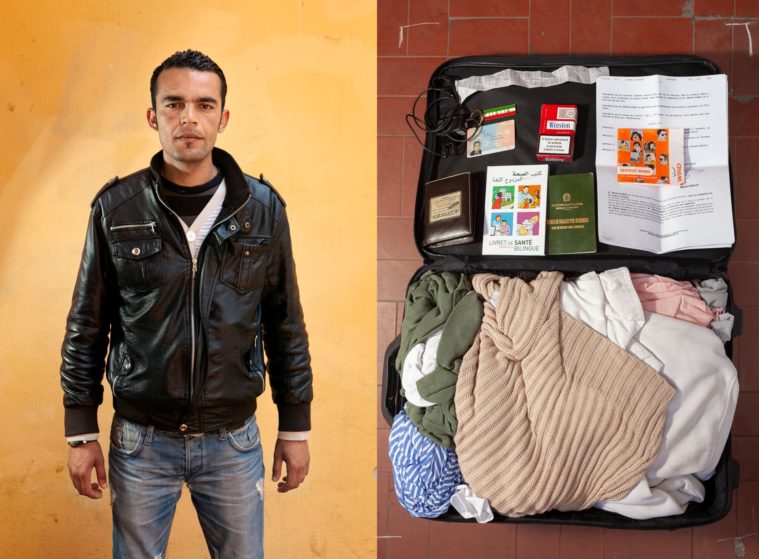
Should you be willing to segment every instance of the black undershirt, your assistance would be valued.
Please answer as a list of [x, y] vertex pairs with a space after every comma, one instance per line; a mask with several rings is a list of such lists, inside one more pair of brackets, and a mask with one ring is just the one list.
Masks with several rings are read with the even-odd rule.
[[190, 227], [194, 221], [210, 200], [217, 190], [223, 179], [223, 175], [220, 169], [215, 176], [209, 181], [203, 184], [197, 186], [189, 187], [178, 185], [170, 181], [163, 177], [159, 185], [159, 194], [169, 207], [173, 211]]

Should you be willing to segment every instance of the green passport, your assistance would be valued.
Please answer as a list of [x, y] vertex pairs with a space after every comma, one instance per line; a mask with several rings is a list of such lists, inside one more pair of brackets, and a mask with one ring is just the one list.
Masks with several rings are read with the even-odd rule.
[[548, 177], [547, 238], [547, 254], [596, 253], [596, 223], [594, 177], [592, 173], [553, 175]]

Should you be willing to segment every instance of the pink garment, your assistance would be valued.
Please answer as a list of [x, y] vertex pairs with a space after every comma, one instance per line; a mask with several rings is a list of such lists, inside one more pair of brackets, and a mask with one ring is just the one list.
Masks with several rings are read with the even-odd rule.
[[630, 278], [641, 301], [644, 310], [688, 321], [708, 328], [712, 322], [717, 319], [720, 309], [711, 309], [708, 305], [700, 296], [697, 289], [689, 281], [677, 281], [673, 279], [656, 275], [633, 273]]

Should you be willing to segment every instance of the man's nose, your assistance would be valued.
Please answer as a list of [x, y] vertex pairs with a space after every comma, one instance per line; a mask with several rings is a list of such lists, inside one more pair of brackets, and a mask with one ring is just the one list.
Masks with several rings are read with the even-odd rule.
[[183, 123], [189, 123], [194, 124], [197, 122], [196, 117], [196, 112], [191, 104], [186, 104], [181, 114], [181, 119]]

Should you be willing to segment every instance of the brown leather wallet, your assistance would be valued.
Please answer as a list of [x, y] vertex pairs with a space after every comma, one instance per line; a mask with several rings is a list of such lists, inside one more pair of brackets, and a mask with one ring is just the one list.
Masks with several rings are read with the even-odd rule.
[[474, 222], [473, 209], [474, 205], [470, 173], [466, 172], [427, 182], [425, 186], [424, 195], [423, 233], [422, 242], [425, 247], [434, 248], [469, 243], [474, 241]]

